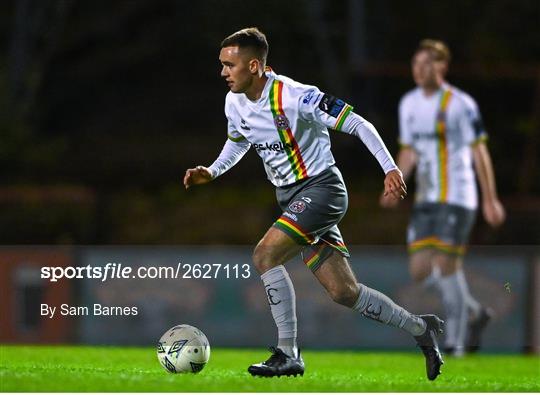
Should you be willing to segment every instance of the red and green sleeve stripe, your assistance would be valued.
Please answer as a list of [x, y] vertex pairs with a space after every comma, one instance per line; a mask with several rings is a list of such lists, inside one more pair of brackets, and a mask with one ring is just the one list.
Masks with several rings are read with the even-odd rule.
[[[280, 129], [276, 124], [276, 126], [280, 139], [284, 146], [287, 154], [289, 163], [297, 181], [308, 177], [307, 170], [300, 151], [289, 124], [286, 128]], [[269, 93], [271, 110], [274, 120], [280, 116], [286, 117], [283, 107], [283, 81], [274, 80]]]

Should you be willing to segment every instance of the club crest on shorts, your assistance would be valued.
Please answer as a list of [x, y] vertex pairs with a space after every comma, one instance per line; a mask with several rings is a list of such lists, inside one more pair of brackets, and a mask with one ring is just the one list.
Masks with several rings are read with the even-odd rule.
[[293, 202], [289, 205], [289, 209], [293, 212], [296, 213], [300, 213], [304, 211], [306, 207], [306, 203], [304, 201], [298, 200]]
[[280, 115], [276, 115], [274, 118], [275, 125], [278, 130], [285, 130], [289, 128], [290, 126], [288, 118], [283, 114], [278, 114]]

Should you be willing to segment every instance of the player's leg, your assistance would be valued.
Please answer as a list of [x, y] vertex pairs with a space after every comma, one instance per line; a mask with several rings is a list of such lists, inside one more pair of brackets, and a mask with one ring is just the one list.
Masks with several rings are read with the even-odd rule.
[[435, 316], [417, 316], [412, 314], [392, 301], [389, 297], [378, 291], [358, 282], [346, 258], [341, 251], [337, 251], [327, 246], [326, 249], [331, 251], [313, 273], [334, 301], [359, 312], [365, 317], [406, 331], [414, 337], [423, 351], [426, 358], [426, 366], [428, 378], [433, 381], [440, 373], [440, 367], [443, 363], [438, 348], [436, 338], [441, 330], [442, 321]]
[[275, 227], [271, 227], [257, 245], [253, 254], [253, 262], [256, 269], [261, 275], [271, 312], [278, 330], [278, 347], [288, 355], [297, 357], [297, 346], [296, 342], [297, 332], [296, 304], [294, 287], [284, 265], [288, 261], [299, 253], [302, 247], [282, 231]]
[[347, 206], [347, 194], [339, 169], [332, 167], [319, 175], [292, 186], [277, 188], [276, 194], [283, 213], [257, 246], [253, 256], [254, 263], [262, 278], [274, 319], [278, 328], [279, 335], [278, 348], [272, 350], [273, 354], [268, 361], [261, 364], [252, 365], [248, 370], [253, 374], [269, 376], [303, 373], [303, 363], [296, 345], [296, 318], [294, 289], [283, 264], [306, 246], [316, 244], [320, 234], [342, 218]]
[[271, 227], [256, 246], [253, 253], [253, 262], [255, 267], [261, 275], [261, 279], [264, 285], [268, 302], [270, 306], [272, 315], [278, 331], [278, 346], [270, 348], [272, 355], [267, 361], [251, 365], [247, 370], [253, 375], [270, 377], [274, 376], [303, 374], [304, 368], [303, 362], [299, 355], [296, 340], [297, 334], [296, 297], [292, 282], [284, 266], [286, 262], [299, 253], [302, 247], [295, 242], [291, 237], [276, 227]]
[[[473, 312], [472, 316], [476, 317], [474, 313], [482, 310], [481, 305], [471, 296], [463, 271], [463, 256], [470, 232], [475, 220], [475, 211], [453, 205], [439, 205], [434, 214], [435, 219], [433, 246], [437, 251], [432, 260], [433, 266], [441, 272], [437, 280], [437, 287], [441, 295], [443, 306], [447, 315], [445, 349], [458, 357], [464, 353], [469, 320], [469, 309]], [[478, 338], [483, 327], [479, 330], [473, 331]], [[488, 322], [483, 322], [484, 326]]]
[[436, 215], [437, 205], [426, 203], [422, 203], [414, 206], [410, 222], [407, 229], [407, 238], [409, 258], [409, 271], [412, 278], [415, 282], [423, 284], [428, 289], [437, 289], [436, 285], [440, 276], [439, 269], [432, 264], [432, 258], [435, 251], [433, 247], [433, 243], [436, 224]]
[[[463, 269], [463, 264], [461, 263], [458, 267], [456, 273], [458, 280], [463, 286], [465, 302], [469, 312], [466, 335], [465, 346], [465, 351], [471, 353], [477, 352], [480, 348], [482, 335], [487, 325], [492, 319], [494, 315], [493, 310], [489, 307], [482, 306], [473, 296], [470, 291]], [[464, 257], [460, 257], [461, 261]]]
[[[472, 352], [478, 351], [480, 347], [482, 333], [492, 318], [493, 316], [493, 310], [488, 307], [482, 306], [478, 300], [475, 299], [471, 293], [463, 268], [464, 248], [462, 247], [456, 250], [457, 255], [456, 272], [457, 281], [460, 283], [468, 313], [465, 346], [465, 351]], [[450, 206], [449, 210], [454, 214], [457, 219], [457, 224], [454, 230], [453, 239], [455, 245], [464, 246], [468, 243], [470, 233], [474, 224], [476, 218], [476, 214], [475, 210], [470, 210], [460, 207]]]
[[258, 272], [262, 275], [269, 270], [285, 263], [299, 254], [303, 247], [281, 230], [275, 227], [271, 227], [265, 234], [255, 247], [252, 258], [254, 265]]
[[440, 252], [434, 254], [433, 259], [433, 264], [440, 269], [440, 276], [437, 283], [437, 287], [441, 295], [442, 302], [445, 312], [445, 343], [444, 348], [446, 352], [458, 356], [463, 355], [464, 349], [468, 315], [467, 313], [466, 292], [466, 288], [457, 273], [461, 265], [461, 260], [458, 256]]
[[424, 321], [420, 318], [410, 313], [393, 302], [390, 298], [378, 291], [358, 282], [348, 262], [347, 258], [335, 251], [322, 263], [322, 265], [313, 273], [326, 290], [330, 296], [335, 302], [358, 311], [366, 317], [391, 326], [401, 328], [414, 336], [418, 336], [425, 332], [426, 326]]
[[465, 339], [465, 351], [472, 353], [476, 352], [480, 349], [481, 341], [481, 337], [484, 330], [493, 317], [494, 314], [492, 309], [481, 305], [472, 295], [463, 269], [463, 256], [456, 256], [458, 262], [455, 264], [456, 270], [455, 274], [456, 280], [460, 285], [460, 287], [467, 311], [467, 325]]
[[434, 250], [430, 248], [426, 248], [409, 254], [409, 272], [413, 280], [418, 283], [422, 283], [427, 288], [433, 288], [436, 279], [439, 275], [437, 270], [433, 271], [432, 259], [434, 252]]

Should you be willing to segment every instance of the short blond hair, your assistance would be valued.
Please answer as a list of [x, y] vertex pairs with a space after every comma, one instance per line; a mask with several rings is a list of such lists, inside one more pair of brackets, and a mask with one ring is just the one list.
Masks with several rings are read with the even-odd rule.
[[445, 61], [446, 63], [450, 63], [451, 57], [451, 53], [447, 45], [443, 41], [432, 39], [423, 39], [419, 44], [416, 50], [416, 53], [425, 50], [429, 51], [433, 56], [436, 61]]

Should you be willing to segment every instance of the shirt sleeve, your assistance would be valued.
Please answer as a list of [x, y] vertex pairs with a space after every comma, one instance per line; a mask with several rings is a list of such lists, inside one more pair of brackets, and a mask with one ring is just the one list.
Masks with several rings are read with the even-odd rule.
[[246, 139], [245, 138], [239, 131], [238, 133], [238, 131], [232, 120], [228, 115], [227, 117], [227, 135], [228, 139], [234, 142], [239, 142]]
[[220, 154], [216, 160], [210, 165], [209, 170], [212, 174], [212, 178], [216, 178], [227, 171], [239, 162], [249, 149], [251, 145], [247, 139], [242, 138], [237, 141], [233, 140], [229, 135]]
[[471, 97], [470, 99], [464, 102], [465, 104], [459, 118], [459, 124], [464, 142], [469, 145], [473, 145], [483, 141], [486, 141], [488, 136], [485, 130], [480, 112], [477, 105]]
[[398, 140], [400, 147], [411, 147], [413, 143], [411, 130], [408, 124], [407, 117], [406, 105], [404, 101], [405, 100], [401, 100], [399, 104], [398, 116], [399, 118], [399, 138]]
[[345, 121], [352, 111], [353, 107], [342, 100], [328, 94], [323, 93], [317, 87], [308, 87], [303, 93], [299, 100], [299, 113], [300, 117], [308, 121], [317, 122], [329, 128], [341, 131]]
[[217, 159], [210, 165], [209, 169], [214, 179], [227, 171], [238, 163], [247, 152], [251, 146], [250, 142], [238, 130], [234, 123], [233, 119], [228, 111], [229, 107], [226, 100], [225, 113], [227, 120], [227, 139], [221, 152]]
[[376, 129], [372, 124], [360, 116], [353, 112], [351, 112], [344, 121], [341, 130], [346, 133], [357, 136], [366, 146], [379, 163], [385, 174], [393, 170], [398, 169], [392, 157]]

